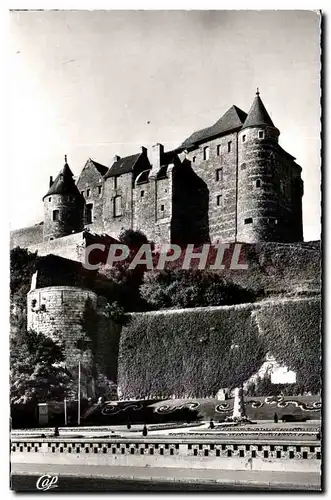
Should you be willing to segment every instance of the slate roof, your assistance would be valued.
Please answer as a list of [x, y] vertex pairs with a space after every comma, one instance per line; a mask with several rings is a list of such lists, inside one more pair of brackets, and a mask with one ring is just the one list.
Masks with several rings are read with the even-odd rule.
[[109, 168], [95, 161], [90, 158], [90, 160], [94, 165], [100, 174], [103, 176], [107, 173], [108, 169]]
[[81, 196], [77, 187], [73, 178], [73, 174], [70, 168], [66, 162], [64, 166], [50, 187], [48, 191], [43, 198], [43, 199], [47, 196], [54, 194], [58, 194], [67, 195], [69, 194]]
[[189, 147], [212, 138], [230, 131], [238, 129], [242, 127], [247, 117], [246, 113], [235, 105], [233, 105], [215, 124], [209, 127], [199, 130], [195, 132], [184, 141], [178, 149], [185, 149]]
[[163, 152], [161, 155], [160, 167], [166, 166], [174, 162], [177, 155], [176, 151], [169, 151], [167, 152]]
[[274, 125], [258, 93], [255, 97], [246, 119], [244, 123], [243, 128], [257, 126], [270, 126], [274, 127]]
[[132, 171], [134, 166], [141, 155], [143, 153], [137, 153], [139, 154], [132, 155], [122, 158], [117, 161], [110, 167], [108, 171], [104, 177], [106, 179], [110, 177], [119, 175], [130, 172]]

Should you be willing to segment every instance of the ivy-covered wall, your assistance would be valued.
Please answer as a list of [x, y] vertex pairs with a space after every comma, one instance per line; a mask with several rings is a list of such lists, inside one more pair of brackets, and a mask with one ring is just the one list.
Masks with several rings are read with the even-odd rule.
[[297, 380], [309, 389], [319, 383], [320, 361], [320, 300], [316, 299], [280, 299], [252, 304], [218, 307], [160, 311], [152, 313], [133, 314], [128, 325], [123, 328], [120, 340], [118, 370], [118, 382], [123, 398], [166, 397], [203, 397], [214, 396], [221, 387], [233, 387], [242, 383], [258, 370], [265, 358], [267, 352], [273, 354], [275, 358], [297, 372]]

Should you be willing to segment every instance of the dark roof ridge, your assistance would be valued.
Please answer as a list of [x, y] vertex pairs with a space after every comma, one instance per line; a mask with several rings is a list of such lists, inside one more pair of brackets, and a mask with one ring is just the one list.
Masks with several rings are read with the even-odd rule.
[[121, 158], [115, 162], [113, 164], [108, 170], [104, 176], [104, 180], [112, 176], [120, 175], [124, 173], [127, 173], [133, 170], [134, 167], [138, 160], [143, 154], [144, 153], [141, 152]]

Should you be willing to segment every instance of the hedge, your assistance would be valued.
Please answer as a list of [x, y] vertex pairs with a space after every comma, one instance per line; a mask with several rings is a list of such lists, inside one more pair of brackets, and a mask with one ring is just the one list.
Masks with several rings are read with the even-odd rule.
[[320, 304], [318, 299], [290, 299], [286, 300], [215, 308], [202, 308], [139, 314], [132, 315], [130, 323], [122, 329], [119, 351], [118, 374], [118, 384], [124, 398], [171, 397], [205, 397], [214, 396], [220, 388], [237, 386], [244, 382], [260, 368], [267, 352], [273, 355], [277, 361], [296, 371], [298, 382], [305, 384], [306, 390], [318, 391], [320, 372]]
[[290, 369], [297, 373], [297, 384], [304, 386], [306, 391], [311, 391], [315, 393], [319, 390], [321, 383], [321, 306], [320, 299], [316, 298], [312, 298], [307, 300], [281, 301], [270, 304], [266, 303], [262, 308], [256, 311], [256, 318], [260, 328], [264, 332], [269, 350], [279, 363], [283, 363]]
[[162, 397], [170, 397], [174, 395], [178, 397], [201, 397], [214, 396], [220, 388], [239, 385], [258, 370], [266, 356], [266, 347], [258, 329], [256, 322], [251, 315], [251, 307], [237, 307], [235, 310], [233, 306], [216, 309], [203, 308], [192, 310], [183, 310], [176, 312], [149, 313], [134, 315], [128, 326], [124, 327], [120, 338], [118, 384], [125, 398]]

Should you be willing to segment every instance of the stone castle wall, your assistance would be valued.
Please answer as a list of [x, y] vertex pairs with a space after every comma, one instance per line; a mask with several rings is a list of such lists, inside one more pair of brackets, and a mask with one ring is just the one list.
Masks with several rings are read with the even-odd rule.
[[67, 286], [56, 286], [32, 290], [28, 293], [27, 300], [27, 324], [28, 328], [48, 336], [54, 340], [64, 342], [64, 347], [67, 366], [69, 367], [77, 365], [77, 343], [80, 339], [85, 338], [87, 333], [84, 328], [84, 316], [86, 312], [87, 302], [95, 311], [97, 306], [97, 295], [90, 290]]
[[[63, 195], [53, 194], [44, 198], [44, 239], [45, 241], [62, 237], [73, 233], [82, 231], [83, 227], [83, 199], [73, 195]], [[58, 219], [55, 221], [53, 215], [54, 211], [58, 211]]]
[[[237, 148], [237, 133], [231, 133], [219, 138], [205, 142], [188, 154], [187, 158], [191, 162], [193, 170], [206, 185], [208, 198], [208, 207], [209, 233], [211, 241], [217, 240], [227, 242], [235, 241], [236, 237], [236, 182]], [[209, 149], [209, 159], [204, 160], [204, 151], [207, 146]]]

